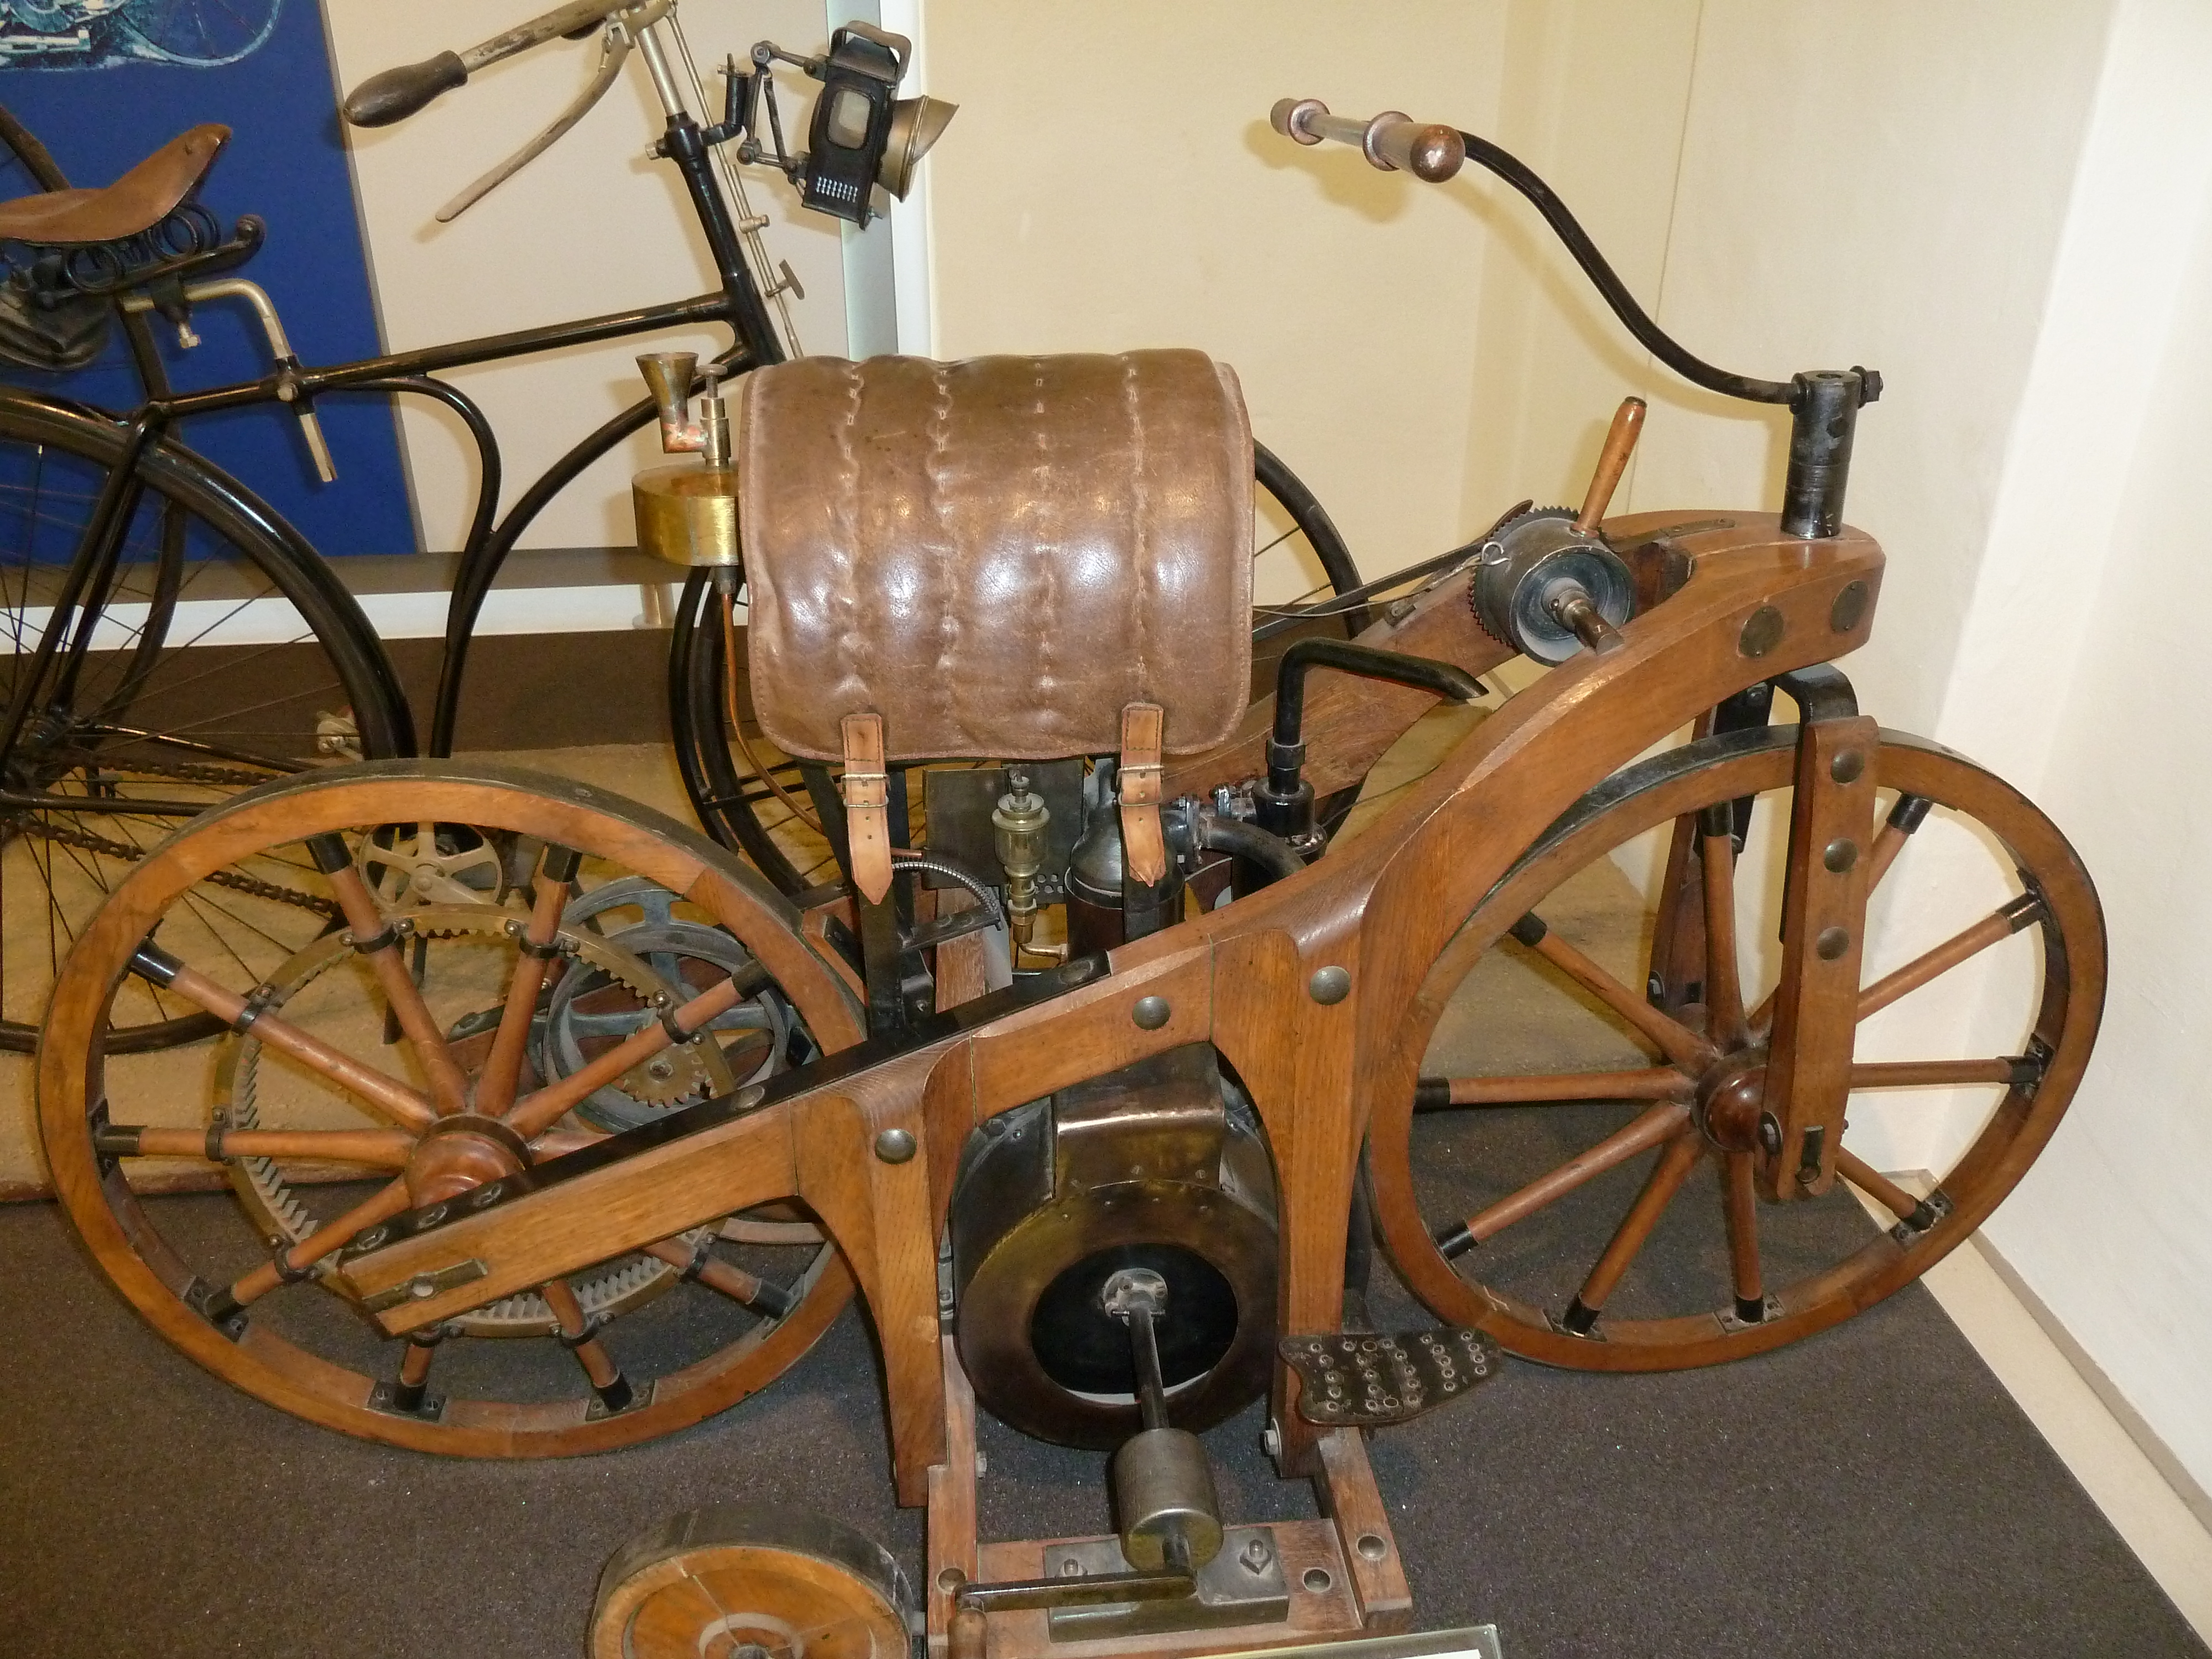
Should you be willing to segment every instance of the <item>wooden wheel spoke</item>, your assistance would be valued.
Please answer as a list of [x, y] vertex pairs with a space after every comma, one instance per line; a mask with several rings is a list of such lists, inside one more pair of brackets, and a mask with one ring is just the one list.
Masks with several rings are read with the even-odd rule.
[[410, 1204], [404, 1180], [395, 1179], [378, 1192], [295, 1244], [279, 1252], [272, 1261], [244, 1276], [211, 1300], [205, 1310], [212, 1322], [219, 1324], [283, 1284], [300, 1280], [307, 1269], [343, 1247], [364, 1230], [404, 1211]]
[[1972, 957], [1976, 954], [2044, 918], [2042, 900], [2031, 891], [2019, 896], [1978, 921], [1865, 988], [1860, 994], [1856, 1018], [1863, 1020]]
[[402, 1130], [270, 1130], [214, 1127], [207, 1130], [111, 1125], [95, 1133], [95, 1145], [101, 1150], [119, 1156], [192, 1158], [219, 1163], [248, 1157], [397, 1170], [404, 1168], [417, 1142], [415, 1136]]
[[1701, 1067], [1714, 1051], [1703, 1039], [1651, 1005], [1589, 956], [1556, 933], [1532, 912], [1514, 926], [1512, 935], [1614, 1011], [1650, 1040], [1672, 1062], [1693, 1069]]
[[1743, 1003], [1736, 936], [1735, 851], [1732, 833], [1732, 813], [1725, 806], [1701, 815], [1701, 836], [1705, 931], [1706, 945], [1705, 1001], [1707, 1011], [1706, 1036], [1724, 1049], [1740, 1046], [1747, 1040], [1748, 1030]]
[[391, 1012], [407, 1036], [430, 1081], [432, 1094], [441, 1114], [459, 1113], [466, 1107], [467, 1082], [400, 951], [401, 933], [383, 915], [339, 836], [314, 836], [309, 848], [330, 884], [352, 932], [356, 951], [371, 968], [383, 990]]
[[560, 1325], [560, 1340], [572, 1351], [592, 1389], [608, 1413], [618, 1413], [631, 1405], [635, 1392], [596, 1334], [596, 1327], [586, 1316], [573, 1286], [565, 1279], [549, 1281], [541, 1291]]
[[675, 1040], [667, 1026], [672, 1024], [687, 1036], [702, 1031], [713, 1020], [760, 988], [768, 976], [756, 963], [676, 1008], [665, 1022], [655, 1022], [588, 1062], [568, 1076], [522, 1098], [507, 1116], [509, 1125], [526, 1139], [535, 1139], [571, 1109], [602, 1086], [614, 1081], [634, 1066], [671, 1046]]
[[477, 1082], [475, 1110], [489, 1116], [501, 1116], [514, 1103], [537, 1003], [552, 963], [549, 952], [572, 890], [578, 855], [566, 848], [548, 848], [538, 878], [532, 911], [505, 996], [501, 1020]]
[[712, 1255], [713, 1237], [707, 1237], [695, 1250], [678, 1240], [668, 1240], [647, 1246], [645, 1252], [678, 1269], [684, 1276], [735, 1301], [763, 1317], [775, 1321], [788, 1315], [796, 1301], [788, 1291]]
[[1605, 1304], [1641, 1250], [1704, 1151], [1704, 1144], [1695, 1133], [1685, 1129], [1670, 1140], [1622, 1221], [1561, 1319], [1565, 1328], [1577, 1334], [1588, 1334], [1595, 1327]]
[[1417, 1085], [1415, 1110], [1431, 1110], [1458, 1107], [1508, 1106], [1575, 1102], [1685, 1099], [1693, 1091], [1696, 1081], [1672, 1066], [1621, 1071], [1491, 1076], [1468, 1078], [1423, 1078]]
[[231, 992], [210, 977], [147, 946], [142, 949], [133, 968], [151, 982], [161, 983], [236, 1030], [249, 1030], [256, 1040], [294, 1058], [403, 1126], [419, 1130], [435, 1123], [438, 1113], [419, 1092], [386, 1074], [358, 1060], [287, 1021], [281, 1016]]
[[1850, 1087], [1856, 1090], [1996, 1084], [2016, 1085], [2034, 1082], [2040, 1077], [2042, 1067], [2033, 1057], [2018, 1056], [1971, 1060], [1873, 1062], [1855, 1064], [1851, 1069]]
[[1759, 1322], [1765, 1318], [1765, 1296], [1757, 1226], [1758, 1203], [1755, 1185], [1755, 1159], [1750, 1152], [1727, 1153], [1723, 1170], [1724, 1218], [1730, 1261], [1736, 1319], [1746, 1324]]
[[396, 1379], [391, 1389], [391, 1406], [395, 1412], [412, 1413], [422, 1411], [428, 1396], [427, 1383], [438, 1341], [443, 1339], [435, 1336], [426, 1339], [419, 1333], [408, 1338]]
[[1447, 1257], [1455, 1256], [1570, 1193], [1597, 1176], [1680, 1133], [1688, 1123], [1688, 1108], [1670, 1101], [1650, 1108], [1621, 1129], [1543, 1176], [1437, 1236], [1437, 1246]]
[[1941, 1217], [1936, 1206], [1926, 1200], [1917, 1199], [1874, 1169], [1846, 1147], [1838, 1146], [1835, 1166], [1838, 1175], [1889, 1211], [1914, 1232], [1923, 1231]]

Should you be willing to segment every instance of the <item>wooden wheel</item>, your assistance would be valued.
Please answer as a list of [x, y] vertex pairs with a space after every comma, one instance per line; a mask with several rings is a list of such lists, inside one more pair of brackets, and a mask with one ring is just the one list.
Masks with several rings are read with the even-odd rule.
[[[2015, 791], [1966, 760], [1923, 740], [1884, 732], [1874, 766], [1886, 818], [1869, 850], [1869, 978], [1860, 994], [1842, 1177], [1824, 1197], [1780, 1202], [1754, 1178], [1771, 1000], [1751, 994], [1773, 981], [1797, 728], [1784, 727], [1702, 739], [1623, 770], [1566, 812], [1476, 908], [1432, 966], [1396, 1036], [1395, 1075], [1423, 1079], [1375, 1103], [1370, 1146], [1382, 1231], [1410, 1285], [1441, 1318], [1482, 1328], [1526, 1358], [1594, 1370], [1650, 1370], [1711, 1364], [1767, 1350], [1842, 1321], [1908, 1283], [1973, 1231], [2040, 1152], [2073, 1094], [2096, 1033], [2106, 971], [2102, 915], [2087, 874], [2059, 832]], [[1878, 1170], [1945, 1170], [1924, 1201]], [[1978, 997], [1948, 975], [1970, 958], [1992, 969]]]
[[[58, 1194], [102, 1269], [165, 1336], [223, 1378], [283, 1410], [367, 1438], [465, 1455], [556, 1455], [630, 1444], [697, 1421], [767, 1384], [813, 1343], [851, 1294], [844, 1264], [802, 1215], [735, 1217], [466, 1314], [405, 1342], [377, 1334], [331, 1266], [337, 1249], [405, 1208], [449, 1199], [603, 1136], [572, 1109], [611, 1088], [647, 1117], [860, 1038], [854, 1000], [799, 936], [789, 904], [697, 832], [586, 786], [507, 770], [406, 761], [344, 769], [254, 792], [200, 819], [142, 860], [85, 931], [64, 969], [40, 1050], [40, 1129]], [[275, 897], [239, 890], [228, 921], [244, 926], [295, 888], [314, 890], [343, 924], [269, 972], [221, 949], [222, 933], [194, 929], [185, 899], [210, 869], [265, 877]], [[647, 890], [674, 922], [725, 941], [715, 955], [738, 970], [669, 980], [644, 958], [566, 916], [579, 896], [618, 881], [629, 903]], [[162, 1055], [109, 1056], [104, 1036], [118, 982], [148, 973], [234, 1029], [222, 1039]], [[495, 847], [510, 881], [434, 884], [422, 905], [376, 881], [397, 823], [471, 853]], [[630, 1031], [566, 1076], [540, 1077], [532, 1062], [556, 990], [568, 975], [588, 975], [597, 1018]]]
[[915, 1599], [896, 1563], [879, 1546], [849, 1528], [811, 1513], [718, 1505], [680, 1514], [618, 1550], [602, 1573], [587, 1646], [591, 1659], [908, 1659]]

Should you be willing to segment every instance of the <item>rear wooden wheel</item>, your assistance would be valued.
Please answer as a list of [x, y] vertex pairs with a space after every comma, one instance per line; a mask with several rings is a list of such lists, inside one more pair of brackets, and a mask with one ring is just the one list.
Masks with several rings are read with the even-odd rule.
[[[797, 934], [789, 905], [697, 832], [582, 785], [497, 769], [404, 761], [331, 773], [240, 796], [148, 854], [88, 926], [64, 969], [40, 1050], [40, 1127], [58, 1193], [102, 1269], [166, 1337], [224, 1379], [294, 1414], [368, 1438], [457, 1455], [526, 1456], [605, 1450], [686, 1426], [767, 1385], [813, 1343], [851, 1294], [843, 1262], [804, 1218], [734, 1217], [462, 1316], [413, 1340], [383, 1339], [332, 1267], [337, 1251], [401, 1210], [451, 1199], [604, 1136], [571, 1109], [596, 1092], [624, 1090], [641, 1120], [859, 1039], [854, 1001]], [[145, 941], [212, 868], [266, 876], [276, 898], [238, 891], [230, 918], [243, 926], [294, 888], [313, 888], [342, 925], [269, 974], [220, 949], [221, 935], [180, 924], [161, 929], [173, 991], [246, 1030], [167, 1054], [110, 1057], [104, 1044], [111, 1002]], [[751, 1018], [699, 1012], [697, 1039], [568, 1079], [535, 1071], [556, 988], [586, 974], [603, 1022], [618, 1000], [647, 1043], [664, 1042], [662, 1021], [709, 990]], [[670, 981], [644, 957], [569, 918], [576, 896], [617, 881], [629, 904], [645, 890], [686, 928], [720, 939], [721, 972]], [[477, 884], [386, 881], [394, 824], [468, 862]]]
[[[1910, 1282], [1973, 1232], [2041, 1151], [2073, 1095], [2095, 1036], [2106, 976], [2102, 915], [2088, 878], [2061, 834], [2016, 791], [1962, 758], [1921, 739], [1885, 732], [1874, 766], [1886, 819], [1867, 853], [1875, 884], [1841, 1179], [1824, 1198], [1767, 1201], [1753, 1182], [1767, 1009], [1759, 994], [1772, 980], [1797, 729], [1787, 726], [1699, 740], [1623, 770], [1563, 816], [1478, 905], [1432, 966], [1396, 1037], [1395, 1077], [1419, 1069], [1420, 1085], [1376, 1102], [1370, 1145], [1382, 1230], [1409, 1285], [1441, 1318], [1485, 1328], [1523, 1358], [1591, 1370], [1656, 1370], [1711, 1364], [1770, 1349], [1844, 1320]], [[1925, 1199], [1880, 1170], [1941, 1170]]]
[[913, 1648], [908, 1623], [916, 1604], [902, 1573], [884, 1549], [849, 1528], [807, 1512], [753, 1510], [724, 1504], [681, 1514], [618, 1550], [602, 1573], [587, 1647], [592, 1659], [904, 1659]]

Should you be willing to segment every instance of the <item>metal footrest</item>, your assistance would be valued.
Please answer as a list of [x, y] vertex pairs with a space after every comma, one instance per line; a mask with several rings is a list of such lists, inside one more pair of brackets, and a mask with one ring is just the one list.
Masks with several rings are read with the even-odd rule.
[[1446, 1328], [1393, 1334], [1347, 1334], [1287, 1337], [1279, 1345], [1280, 1356], [1301, 1381], [1297, 1412], [1305, 1421], [1322, 1425], [1375, 1427], [1399, 1425], [1460, 1396], [1497, 1374], [1502, 1366], [1502, 1350], [1493, 1339], [1472, 1328]]

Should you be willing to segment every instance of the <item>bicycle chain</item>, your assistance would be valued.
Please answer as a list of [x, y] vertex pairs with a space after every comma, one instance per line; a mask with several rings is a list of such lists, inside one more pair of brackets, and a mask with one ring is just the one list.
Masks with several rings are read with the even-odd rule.
[[[343, 921], [343, 913], [337, 902], [228, 870], [218, 870], [202, 878], [204, 882], [248, 896], [297, 907], [333, 921]], [[134, 862], [144, 856], [144, 848], [44, 819], [21, 819], [22, 827], [40, 834], [54, 842], [120, 861]]]

